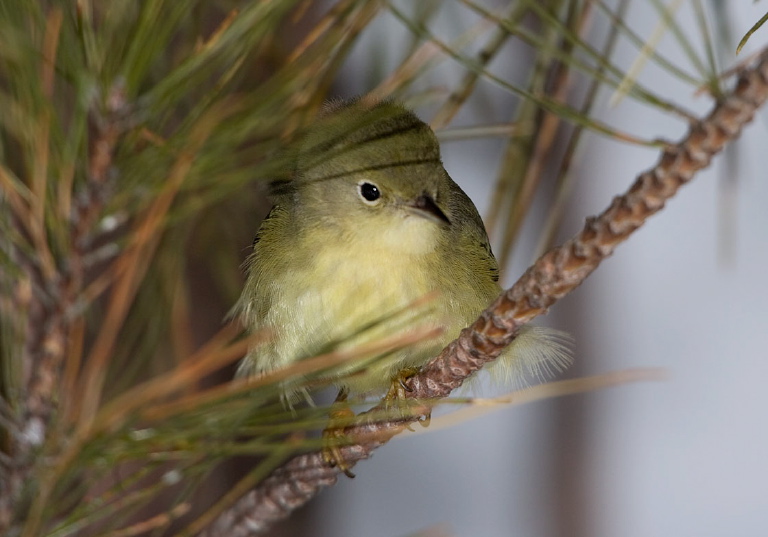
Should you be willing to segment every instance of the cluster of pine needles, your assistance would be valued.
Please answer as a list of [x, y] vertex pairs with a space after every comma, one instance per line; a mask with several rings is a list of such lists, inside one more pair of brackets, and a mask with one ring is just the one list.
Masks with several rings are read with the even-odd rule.
[[[279, 400], [285, 382], [309, 390], [323, 389], [324, 372], [413, 342], [397, 335], [362, 350], [328, 352], [256, 380], [231, 382], [235, 365], [258, 334], [246, 337], [235, 321], [221, 324], [242, 286], [241, 264], [261, 218], [269, 208], [265, 183], [290, 169], [285, 150], [338, 87], [338, 77], [358, 43], [385, 18], [397, 24], [407, 39], [383, 58], [370, 51], [371, 99], [395, 98], [434, 107], [430, 122], [444, 141], [495, 136], [506, 143], [488, 221], [502, 265], [509, 259], [540, 183], [546, 181], [555, 192], [540, 239], [540, 253], [552, 246], [572, 177], [572, 165], [585, 133], [652, 147], [664, 146], [592, 118], [602, 88], [689, 121], [696, 116], [636, 81], [635, 74], [610, 61], [617, 43], [622, 40], [678, 81], [723, 97], [716, 66], [717, 39], [709, 34], [701, 2], [693, 2], [707, 49], [700, 56], [669, 8], [658, 2], [661, 23], [688, 53], [693, 72], [668, 60], [632, 29], [626, 16], [630, 1], [518, 1], [500, 7], [483, 1], [391, 2], [380, 0], [338, 0], [327, 5], [304, 0], [247, 1], [15, 0], [0, 5], [0, 534], [12, 536], [231, 534], [209, 529], [219, 514], [294, 456], [318, 451], [328, 408], [309, 406], [286, 408]], [[499, 124], [449, 128], [471, 97], [488, 91], [498, 87], [510, 97], [510, 114]], [[518, 402], [611, 384], [621, 378], [607, 378], [528, 391], [503, 402]], [[433, 22], [444, 13], [469, 22], [457, 35], [443, 36]], [[514, 54], [524, 67], [514, 79], [500, 74], [491, 65]], [[446, 85], [432, 76], [447, 64], [461, 74]], [[589, 36], [595, 21], [608, 22], [611, 29], [598, 41]], [[385, 412], [374, 420], [392, 420]]]

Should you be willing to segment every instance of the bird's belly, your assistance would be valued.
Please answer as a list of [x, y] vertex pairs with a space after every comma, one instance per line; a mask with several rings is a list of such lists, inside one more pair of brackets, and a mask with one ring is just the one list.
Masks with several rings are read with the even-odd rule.
[[[282, 307], [274, 308], [267, 314], [267, 322], [276, 332], [273, 361], [285, 364], [335, 349], [352, 349], [388, 338], [403, 336], [426, 327], [445, 326], [448, 320], [442, 312], [439, 290], [421, 274], [431, 274], [418, 265], [421, 260], [379, 252], [350, 259], [326, 250], [312, 266], [299, 268], [291, 274], [286, 274], [279, 287], [290, 290], [280, 303]], [[340, 383], [356, 391], [367, 391], [385, 389], [396, 372], [404, 367], [421, 364], [441, 349], [450, 339], [440, 337], [376, 357], [369, 354], [351, 363], [347, 371], [364, 368]], [[305, 284], [310, 281], [323, 283], [309, 287]]]

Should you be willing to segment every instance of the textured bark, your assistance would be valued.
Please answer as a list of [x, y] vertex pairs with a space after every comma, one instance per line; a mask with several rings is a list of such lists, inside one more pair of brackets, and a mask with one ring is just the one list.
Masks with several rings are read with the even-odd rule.
[[22, 361], [24, 365], [22, 402], [19, 421], [11, 427], [9, 452], [12, 458], [5, 481], [0, 482], [0, 534], [14, 524], [13, 518], [24, 514], [14, 511], [15, 506], [26, 503], [21, 500], [34, 494], [32, 477], [39, 449], [45, 441], [58, 410], [63, 366], [74, 328], [72, 312], [86, 284], [87, 258], [92, 254], [98, 241], [97, 223], [102, 214], [108, 196], [110, 174], [113, 170], [113, 155], [120, 136], [125, 132], [124, 116], [126, 105], [122, 88], [115, 85], [106, 98], [106, 111], [91, 111], [92, 144], [89, 149], [88, 180], [72, 202], [68, 233], [68, 256], [56, 262], [44, 242], [42, 228], [36, 232], [17, 219], [17, 228], [20, 234], [30, 234], [30, 241], [47, 254], [34, 258], [17, 249], [16, 253], [23, 275], [16, 287], [13, 306], [27, 313]]

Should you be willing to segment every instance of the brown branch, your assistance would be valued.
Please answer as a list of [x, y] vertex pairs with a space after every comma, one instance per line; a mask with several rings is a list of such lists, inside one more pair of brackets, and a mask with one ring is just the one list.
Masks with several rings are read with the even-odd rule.
[[[460, 336], [410, 380], [408, 397], [426, 400], [445, 397], [462, 384], [467, 377], [497, 357], [513, 339], [521, 326], [544, 312], [559, 299], [574, 289], [633, 232], [637, 229], [700, 170], [708, 166], [712, 158], [729, 142], [735, 139], [768, 97], [768, 48], [752, 68], [742, 71], [735, 89], [720, 102], [704, 120], [692, 124], [686, 137], [678, 143], [667, 148], [654, 168], [640, 175], [626, 194], [617, 197], [601, 215], [587, 219], [583, 230], [561, 246], [546, 253], [508, 290], [503, 293], [472, 325], [461, 332]], [[318, 452], [297, 456], [278, 469], [223, 514], [201, 535], [239, 537], [259, 534], [312, 498], [324, 487], [334, 484], [340, 471], [326, 465]], [[346, 435], [357, 443], [341, 449], [344, 459], [350, 466], [370, 456], [373, 451], [405, 428], [404, 421], [374, 422], [370, 421], [347, 428]]]
[[23, 432], [22, 438], [33, 445], [39, 445], [45, 437], [48, 423], [55, 410], [59, 380], [66, 349], [70, 325], [68, 309], [73, 306], [83, 288], [85, 272], [83, 261], [91, 251], [94, 227], [105, 203], [103, 191], [112, 167], [112, 157], [120, 135], [124, 130], [120, 115], [125, 109], [125, 98], [121, 86], [114, 86], [108, 95], [106, 118], [94, 111], [91, 116], [95, 123], [95, 136], [90, 152], [87, 180], [80, 201], [72, 209], [69, 243], [71, 250], [66, 266], [60, 268], [54, 281], [41, 282], [41, 287], [46, 288], [52, 309], [45, 308], [41, 313], [44, 319], [42, 337], [28, 336], [25, 340], [30, 345], [25, 360], [29, 377], [27, 381], [25, 423], [28, 431]]
[[[68, 242], [69, 254], [65, 261], [53, 265], [49, 271], [40, 270], [33, 258], [24, 254], [21, 249], [15, 252], [24, 275], [17, 286], [15, 302], [20, 311], [27, 312], [22, 356], [23, 372], [23, 390], [19, 422], [10, 435], [9, 455], [12, 461], [6, 482], [0, 486], [0, 534], [15, 522], [13, 518], [24, 514], [14, 512], [14, 507], [23, 504], [21, 497], [34, 491], [32, 477], [38, 449], [48, 436], [51, 423], [59, 409], [62, 371], [74, 330], [79, 330], [73, 321], [71, 311], [83, 291], [86, 267], [84, 261], [91, 253], [95, 226], [105, 204], [104, 189], [113, 166], [112, 158], [120, 135], [125, 131], [121, 117], [125, 107], [123, 89], [116, 85], [108, 93], [105, 113], [93, 108], [91, 118], [95, 123], [93, 144], [89, 152], [88, 179], [83, 188], [81, 199], [71, 210], [68, 223]], [[36, 202], [43, 205], [44, 198]], [[22, 290], [30, 287], [34, 292]]]

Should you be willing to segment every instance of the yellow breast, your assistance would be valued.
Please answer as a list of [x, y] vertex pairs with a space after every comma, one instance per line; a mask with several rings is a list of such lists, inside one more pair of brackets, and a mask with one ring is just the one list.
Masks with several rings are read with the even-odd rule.
[[[269, 349], [262, 348], [260, 360], [267, 370], [329, 350], [329, 346], [348, 348], [426, 326], [444, 326], [448, 323], [439, 298], [429, 303], [413, 306], [414, 302], [437, 290], [432, 273], [434, 242], [430, 229], [434, 224], [409, 217], [400, 231], [382, 235], [374, 243], [364, 239], [366, 233], [356, 233], [349, 237], [336, 237], [317, 249], [310, 263], [293, 267], [283, 274], [272, 275], [270, 285], [276, 295], [263, 323], [275, 334]], [[366, 373], [349, 381], [355, 391], [366, 391], [385, 387], [394, 373], [406, 366], [421, 363], [445, 344], [442, 338], [391, 355], [373, 365]]]

